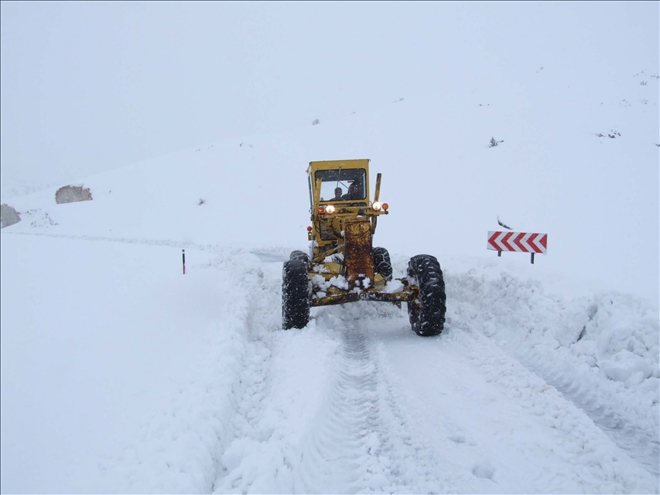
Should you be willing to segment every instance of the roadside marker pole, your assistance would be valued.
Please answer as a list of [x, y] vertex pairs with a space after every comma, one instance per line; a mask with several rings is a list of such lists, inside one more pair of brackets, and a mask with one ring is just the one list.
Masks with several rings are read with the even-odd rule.
[[182, 249], [182, 253], [183, 269], [183, 273], [185, 276], [186, 271], [185, 260], [185, 249]]

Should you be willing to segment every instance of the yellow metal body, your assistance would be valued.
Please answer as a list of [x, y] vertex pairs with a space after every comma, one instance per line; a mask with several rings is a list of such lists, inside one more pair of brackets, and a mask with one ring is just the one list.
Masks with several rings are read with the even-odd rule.
[[375, 273], [372, 252], [372, 238], [375, 232], [378, 216], [389, 214], [387, 210], [373, 207], [380, 193], [381, 173], [377, 177], [374, 202], [369, 197], [369, 159], [354, 159], [310, 162], [307, 172], [309, 181], [311, 230], [307, 234], [311, 242], [310, 277], [312, 284], [311, 306], [318, 306], [363, 300], [384, 301], [397, 303], [410, 300], [417, 296], [417, 287], [409, 285], [406, 279], [402, 279], [399, 289], [395, 291], [386, 290], [386, 282], [380, 274]]
[[[364, 222], [368, 223], [371, 235], [375, 234], [377, 217], [388, 212], [382, 210], [378, 211], [371, 209], [372, 203], [369, 199], [369, 159], [356, 159], [352, 160], [320, 161], [310, 163], [308, 169], [310, 193], [312, 230], [309, 232], [308, 239], [313, 242], [313, 262], [319, 263], [329, 256], [336, 254], [344, 254], [344, 245], [343, 238], [347, 222]], [[339, 180], [335, 181], [325, 181], [336, 183], [338, 187], [349, 188], [350, 180], [341, 178], [342, 171], [355, 177], [359, 175], [352, 171], [364, 171], [364, 195], [358, 199], [351, 200], [347, 199], [337, 200], [322, 197], [321, 192], [323, 181], [318, 172], [332, 171], [337, 173]], [[330, 214], [325, 211], [328, 205], [335, 206], [335, 212]]]

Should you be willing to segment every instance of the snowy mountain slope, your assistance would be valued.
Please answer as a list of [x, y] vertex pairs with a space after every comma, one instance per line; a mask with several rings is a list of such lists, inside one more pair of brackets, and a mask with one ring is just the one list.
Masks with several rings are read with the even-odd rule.
[[[95, 200], [55, 206], [53, 189], [9, 200], [24, 220], [1, 231], [2, 492], [411, 492], [658, 493], [658, 354], [657, 253], [657, 78], [644, 87], [632, 76], [602, 90], [580, 82], [573, 91], [551, 92], [553, 85], [531, 84], [523, 95], [458, 85], [451, 92], [410, 98], [282, 134], [212, 143], [83, 179]], [[391, 214], [380, 222], [374, 243], [389, 248], [398, 276], [412, 254], [436, 254], [445, 272], [448, 300], [448, 329], [437, 338], [421, 339], [409, 330], [405, 307], [363, 304], [313, 310], [313, 321], [302, 331], [281, 331], [281, 264], [293, 249], [305, 249], [308, 220], [305, 168], [310, 159], [372, 157], [373, 172], [383, 171], [382, 198], [390, 203]], [[549, 254], [530, 264], [527, 255], [487, 253], [484, 240], [498, 214], [517, 230], [535, 229], [549, 232]], [[601, 139], [594, 134], [615, 129], [622, 135]], [[186, 249], [187, 274], [181, 275], [181, 249]], [[638, 101], [654, 83], [656, 97]], [[487, 148], [491, 136], [505, 141], [496, 148]]]
[[[538, 272], [546, 268], [605, 288], [637, 294], [657, 303], [658, 293], [658, 186], [658, 79], [644, 73], [620, 75], [602, 86], [588, 79], [568, 82], [548, 68], [511, 87], [491, 86], [481, 82], [443, 81], [442, 91], [418, 94], [298, 129], [278, 134], [242, 138], [204, 145], [131, 165], [131, 178], [126, 182], [123, 168], [83, 179], [98, 199], [119, 212], [131, 197], [146, 200], [128, 217], [114, 215], [98, 224], [98, 205], [78, 209], [57, 228], [106, 235], [118, 229], [141, 238], [148, 231], [167, 232], [167, 239], [240, 244], [290, 245], [293, 239], [304, 241], [308, 219], [305, 169], [309, 160], [370, 157], [374, 172], [383, 172], [382, 196], [391, 206], [387, 226], [378, 231], [380, 242], [392, 251], [408, 255], [426, 252], [491, 257], [485, 247], [487, 231], [497, 229], [497, 215], [516, 231], [548, 232], [548, 255], [538, 260]], [[37, 194], [5, 200], [22, 212], [30, 210]], [[495, 148], [488, 148], [491, 137], [505, 141]], [[55, 222], [63, 208], [48, 210]], [[54, 189], [44, 191], [43, 200], [50, 202]], [[252, 210], [235, 206], [249, 200]], [[509, 255], [526, 265], [524, 256]], [[28, 229], [30, 221], [12, 228]], [[198, 208], [200, 198], [208, 201]]]

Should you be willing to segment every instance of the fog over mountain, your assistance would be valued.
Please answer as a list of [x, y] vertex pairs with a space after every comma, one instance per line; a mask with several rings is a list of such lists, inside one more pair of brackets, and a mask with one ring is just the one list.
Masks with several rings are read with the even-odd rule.
[[[423, 99], [427, 95], [451, 95], [459, 88], [468, 89], [485, 104], [503, 89], [515, 96], [529, 87], [528, 75], [538, 72], [548, 82], [546, 95], [581, 89], [597, 98], [603, 95], [625, 100], [631, 77], [644, 70], [655, 75], [658, 63], [658, 4], [651, 2], [543, 3], [356, 3], [279, 2], [136, 3], [1, 2], [2, 195], [83, 178], [90, 174], [208, 142], [265, 132], [277, 132], [371, 108], [401, 97]], [[434, 137], [443, 130], [419, 121]], [[443, 121], [451, 127], [451, 116], [443, 115]], [[524, 126], [525, 115], [514, 116]]]

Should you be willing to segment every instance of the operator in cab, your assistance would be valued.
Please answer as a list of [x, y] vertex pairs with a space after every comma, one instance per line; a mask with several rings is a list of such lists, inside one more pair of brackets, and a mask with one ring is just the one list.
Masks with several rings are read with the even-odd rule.
[[354, 182], [349, 185], [349, 186], [347, 194], [343, 195], [341, 199], [344, 200], [351, 200], [360, 199], [358, 196], [358, 191], [357, 186], [355, 182]]

